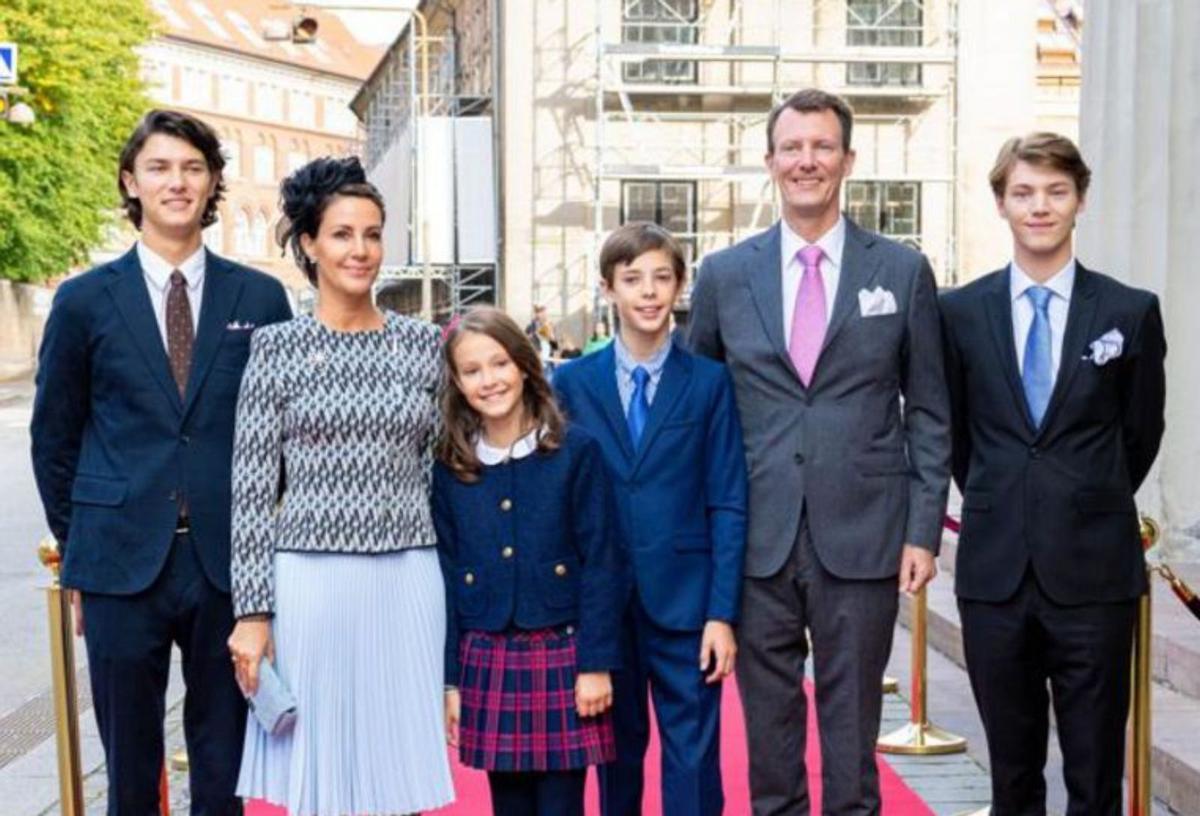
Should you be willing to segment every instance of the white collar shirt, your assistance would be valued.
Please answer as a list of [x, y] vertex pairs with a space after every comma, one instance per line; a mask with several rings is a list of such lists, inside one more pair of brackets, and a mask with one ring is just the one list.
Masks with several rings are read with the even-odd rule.
[[[1051, 331], [1052, 364], [1051, 369], [1052, 381], [1056, 381], [1061, 361], [1064, 336], [1068, 313], [1076, 275], [1076, 264], [1073, 256], [1063, 268], [1041, 285], [1053, 292], [1047, 307]], [[1034, 317], [1034, 307], [1029, 297], [1025, 294], [1029, 289], [1039, 285], [1013, 260], [1010, 265], [1010, 294], [1012, 306], [1013, 333], [1018, 369], [1023, 375], [1025, 347]]]
[[[781, 264], [782, 276], [783, 335], [789, 347], [796, 299], [804, 269], [796, 254], [810, 243], [793, 231], [785, 220], [780, 219]], [[820, 270], [824, 288], [827, 326], [831, 319], [841, 271], [846, 231], [845, 217], [840, 214], [835, 225], [815, 242], [823, 250], [823, 257], [820, 263]]]
[[186, 279], [194, 332], [198, 333], [199, 320], [206, 260], [204, 245], [176, 267], [172, 265], [139, 240], [136, 245], [137, 256], [142, 269], [150, 300], [165, 348], [167, 348], [166, 303], [170, 285], [170, 275], [177, 267]]
[[510, 447], [506, 448], [492, 446], [485, 441], [481, 433], [475, 438], [475, 453], [481, 464], [485, 466], [495, 466], [510, 460], [517, 460], [525, 458], [535, 452], [543, 432], [543, 428], [535, 428], [516, 440]]

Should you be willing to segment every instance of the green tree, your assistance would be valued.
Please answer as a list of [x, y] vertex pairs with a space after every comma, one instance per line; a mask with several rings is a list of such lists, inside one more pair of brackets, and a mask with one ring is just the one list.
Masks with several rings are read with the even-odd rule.
[[20, 99], [35, 109], [38, 122], [28, 129], [0, 122], [0, 278], [31, 282], [62, 274], [86, 260], [88, 251], [98, 245], [119, 204], [115, 173], [121, 146], [149, 104], [139, 77], [139, 58], [134, 49], [152, 37], [152, 18], [144, 0], [0, 0], [0, 41], [16, 42], [20, 50], [20, 82], [29, 92]]

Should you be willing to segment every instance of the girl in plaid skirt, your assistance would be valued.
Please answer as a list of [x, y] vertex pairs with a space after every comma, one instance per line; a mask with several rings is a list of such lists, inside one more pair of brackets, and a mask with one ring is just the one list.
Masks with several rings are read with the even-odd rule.
[[448, 335], [445, 347], [447, 380], [441, 397], [445, 428], [434, 473], [433, 512], [447, 594], [446, 693], [447, 737], [464, 764], [487, 771], [495, 815], [582, 816], [586, 767], [616, 758], [611, 718], [612, 688], [610, 673], [619, 663], [618, 624], [628, 591], [623, 557], [615, 537], [613, 494], [598, 444], [582, 430], [566, 426], [531, 343], [513, 320], [494, 308], [472, 309]]

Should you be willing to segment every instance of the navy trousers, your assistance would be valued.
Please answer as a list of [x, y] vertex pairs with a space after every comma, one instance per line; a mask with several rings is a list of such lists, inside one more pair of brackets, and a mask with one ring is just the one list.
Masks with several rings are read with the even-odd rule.
[[189, 534], [177, 534], [162, 572], [148, 589], [134, 595], [83, 594], [85, 632], [94, 707], [107, 762], [109, 816], [159, 816], [159, 776], [164, 756], [164, 717], [172, 642], [180, 646], [186, 691], [183, 718], [190, 765], [191, 816], [236, 816], [242, 813], [241, 801], [235, 795], [247, 715], [246, 704], [235, 681], [226, 641], [234, 624], [230, 595], [218, 591], [206, 578]]
[[598, 768], [601, 809], [604, 816], [629, 816], [641, 813], [644, 784], [643, 764], [650, 736], [650, 722], [647, 689], [653, 702], [662, 750], [662, 816], [715, 816], [722, 812], [724, 802], [720, 770], [719, 747], [720, 684], [707, 685], [698, 664], [702, 632], [665, 631], [647, 616], [636, 596], [627, 609], [622, 636], [622, 669], [613, 673], [614, 713], [617, 761]]

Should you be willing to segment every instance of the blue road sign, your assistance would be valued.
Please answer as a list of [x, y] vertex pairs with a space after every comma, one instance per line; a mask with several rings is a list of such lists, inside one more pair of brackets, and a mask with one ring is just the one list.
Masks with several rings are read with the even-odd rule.
[[16, 84], [18, 77], [18, 46], [14, 43], [0, 43], [0, 84]]

